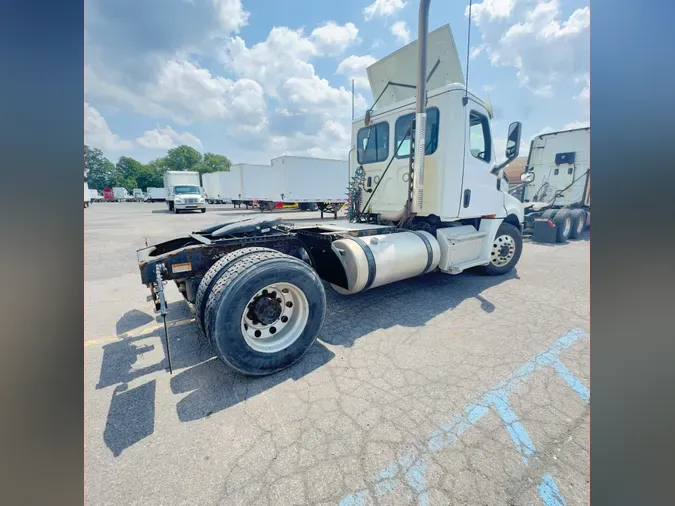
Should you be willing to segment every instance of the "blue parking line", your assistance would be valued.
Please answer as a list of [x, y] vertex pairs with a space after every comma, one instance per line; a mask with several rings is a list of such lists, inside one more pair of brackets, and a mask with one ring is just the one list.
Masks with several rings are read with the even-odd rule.
[[560, 493], [555, 482], [550, 474], [547, 474], [542, 477], [542, 481], [538, 487], [539, 493], [543, 503], [547, 506], [567, 506], [566, 502]]
[[[588, 388], [566, 368], [558, 358], [559, 354], [581, 338], [589, 338], [588, 333], [582, 329], [574, 329], [557, 339], [547, 350], [528, 361], [475, 402], [471, 403], [461, 415], [455, 417], [430, 435], [424, 445], [427, 452], [435, 453], [454, 444], [464, 432], [474, 425], [493, 408], [499, 415], [524, 463], [528, 465], [530, 458], [535, 455], [536, 449], [526, 430], [509, 404], [509, 395], [534, 373], [547, 366], [552, 367], [581, 398], [584, 402], [589, 403], [590, 396]], [[404, 480], [417, 495], [418, 506], [428, 506], [428, 494], [426, 482], [424, 478], [424, 458], [414, 449], [406, 457], [393, 462], [377, 474], [374, 489], [376, 496], [380, 497], [392, 491], [396, 485], [395, 477], [400, 473]], [[343, 498], [340, 502], [340, 506], [364, 506], [369, 503], [370, 493], [366, 490], [360, 490]], [[548, 490], [555, 491], [557, 495], [547, 495], [546, 497], [559, 497], [560, 503], [546, 503], [546, 505], [565, 504], [550, 476], [546, 474], [550, 479], [545, 481]]]

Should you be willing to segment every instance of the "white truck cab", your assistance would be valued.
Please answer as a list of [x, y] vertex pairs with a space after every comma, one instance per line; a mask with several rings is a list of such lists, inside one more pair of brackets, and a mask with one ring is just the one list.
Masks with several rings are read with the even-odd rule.
[[491, 128], [492, 106], [466, 89], [457, 51], [448, 24], [428, 34], [427, 68], [428, 66], [424, 134], [425, 142], [425, 157], [420, 157], [416, 152], [411, 166], [411, 148], [419, 131], [412, 125], [416, 115], [416, 89], [411, 80], [417, 60], [418, 49], [416, 40], [367, 68], [370, 85], [377, 104], [352, 123], [352, 148], [350, 152], [350, 176], [360, 186], [359, 211], [371, 221], [388, 224], [407, 221], [408, 228], [434, 229], [438, 240], [457, 250], [460, 241], [468, 252], [446, 262], [447, 272], [456, 273], [473, 266], [490, 264], [490, 257], [499, 257], [500, 249], [493, 250], [489, 245], [498, 243], [498, 232], [502, 223], [506, 222], [522, 233], [523, 213], [521, 201], [510, 195], [502, 171], [507, 162], [517, 157], [520, 143], [520, 123], [512, 123], [507, 133], [506, 163], [496, 162], [495, 135]]

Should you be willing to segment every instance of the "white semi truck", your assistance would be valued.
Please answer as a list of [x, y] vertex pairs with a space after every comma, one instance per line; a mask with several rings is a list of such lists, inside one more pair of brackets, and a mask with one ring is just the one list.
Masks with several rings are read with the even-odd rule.
[[177, 214], [182, 211], [191, 210], [198, 210], [205, 214], [206, 210], [206, 201], [202, 194], [202, 190], [200, 184], [200, 177], [198, 172], [190, 171], [167, 171], [164, 175], [164, 186], [166, 193], [165, 197], [169, 211], [173, 211]]
[[539, 135], [532, 140], [528, 160], [521, 178], [524, 183], [522, 190], [522, 198], [525, 214], [525, 233], [531, 234], [534, 241], [554, 243], [562, 243], [568, 240], [581, 238], [584, 231], [590, 224], [590, 127], [554, 132]]
[[294, 156], [282, 156], [271, 160], [271, 165], [284, 171], [284, 185], [280, 198], [283, 203], [298, 203], [299, 209], [308, 210], [336, 210], [342, 207], [346, 202], [346, 192], [349, 180], [349, 161], [341, 160]]
[[[378, 109], [373, 108], [353, 123], [350, 157], [350, 221], [299, 226], [265, 215], [207, 227], [188, 235], [141, 249], [137, 252], [141, 280], [150, 290], [157, 311], [166, 318], [165, 281], [172, 279], [196, 313], [196, 319], [220, 360], [243, 374], [262, 375], [278, 372], [299, 360], [315, 341], [321, 329], [327, 307], [323, 279], [341, 294], [355, 294], [397, 281], [435, 271], [452, 275], [477, 266], [487, 275], [502, 275], [512, 270], [521, 256], [523, 212], [521, 202], [508, 194], [508, 187], [501, 184], [503, 166], [518, 156], [521, 123], [511, 123], [507, 133], [506, 163], [496, 164], [489, 104], [466, 90], [457, 52], [448, 25], [427, 35], [429, 0], [421, 0], [418, 32], [421, 38], [369, 67], [367, 72]], [[166, 334], [166, 347], [171, 371], [170, 340]]]

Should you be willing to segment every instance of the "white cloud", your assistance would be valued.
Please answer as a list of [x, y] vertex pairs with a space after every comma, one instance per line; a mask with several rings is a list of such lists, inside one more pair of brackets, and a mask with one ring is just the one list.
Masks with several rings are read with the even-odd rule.
[[559, 0], [540, 1], [533, 6], [534, 1], [498, 0], [485, 0], [472, 8], [472, 18], [481, 31], [483, 48], [493, 65], [514, 68], [521, 85], [526, 87], [539, 96], [550, 97], [554, 94], [554, 86], [557, 82], [574, 80], [588, 72], [590, 11], [589, 7], [578, 9], [566, 19], [562, 16]]
[[91, 146], [107, 151], [120, 151], [132, 148], [133, 144], [131, 140], [123, 140], [117, 135], [112, 133], [104, 117], [92, 106], [85, 102], [85, 143]]
[[370, 21], [373, 17], [380, 16], [384, 17], [394, 14], [404, 8], [408, 4], [403, 0], [375, 0], [374, 2], [366, 7], [363, 12], [366, 21]]
[[[351, 116], [351, 92], [342, 87], [334, 89], [327, 80], [315, 75], [311, 78], [289, 78], [284, 86], [288, 99], [288, 107], [293, 111], [304, 114], [320, 114], [330, 118]], [[360, 110], [365, 109], [367, 105], [363, 95], [355, 94], [355, 107]]]
[[577, 96], [573, 97], [583, 105], [588, 106], [590, 102], [590, 74], [586, 73], [583, 77], [578, 78], [574, 81], [579, 82], [585, 82], [585, 86]]
[[563, 126], [561, 130], [568, 130], [581, 128], [585, 128], [590, 126], [590, 121], [581, 121], [577, 120], [566, 124]]
[[369, 89], [370, 85], [367, 76], [366, 69], [371, 65], [377, 61], [375, 57], [368, 55], [361, 56], [351, 55], [342, 61], [338, 66], [335, 74], [346, 75], [350, 82], [353, 78], [354, 80], [355, 87]]
[[270, 140], [270, 148], [276, 156], [286, 155], [321, 157], [346, 160], [348, 155], [350, 140], [350, 132], [347, 126], [334, 120], [326, 120], [320, 130], [313, 134], [308, 134], [300, 132], [285, 136], [273, 136]]
[[213, 76], [209, 70], [201, 68], [186, 60], [168, 60], [162, 67], [154, 83], [147, 88], [146, 96], [179, 112], [194, 121], [201, 120], [227, 119], [250, 124], [256, 124], [263, 121], [266, 107], [261, 86], [255, 81], [248, 79], [231, 80], [223, 77]]
[[487, 49], [487, 44], [480, 44], [480, 45], [472, 47], [470, 53], [470, 59], [474, 59]]
[[202, 148], [202, 143], [197, 137], [187, 132], [179, 133], [173, 130], [171, 126], [168, 125], [164, 128], [159, 127], [155, 129], [145, 131], [143, 136], [136, 139], [137, 144], [145, 148], [154, 149], [168, 150], [180, 145], [185, 144], [197, 148]]
[[[490, 20], [501, 19], [508, 19], [510, 16], [516, 4], [516, 0], [484, 0], [482, 3], [473, 5], [472, 8], [472, 17], [475, 19], [481, 18]], [[468, 6], [466, 9], [468, 17]]]
[[397, 38], [399, 42], [405, 45], [409, 43], [411, 39], [411, 35], [409, 30], [405, 22], [406, 21], [396, 21], [391, 27], [391, 31], [393, 35]]
[[233, 32], [238, 33], [240, 28], [248, 24], [248, 20], [250, 13], [244, 10], [241, 3], [241, 0], [212, 0], [212, 3], [218, 15], [218, 19], [223, 30], [228, 34]]
[[358, 30], [353, 23], [347, 23], [341, 26], [332, 21], [330, 21], [324, 25], [314, 29], [311, 33], [311, 37], [319, 54], [333, 55], [340, 54], [351, 44], [358, 40]]
[[241, 37], [232, 38], [226, 43], [224, 57], [226, 65], [241, 77], [251, 79], [259, 83], [264, 88], [266, 93], [275, 98], [277, 97], [277, 89], [290, 77], [313, 77], [315, 68], [307, 61], [318, 54], [315, 44], [309, 39], [303, 36], [303, 30], [295, 30], [285, 27], [274, 27], [270, 32], [266, 40], [256, 44], [249, 48]]

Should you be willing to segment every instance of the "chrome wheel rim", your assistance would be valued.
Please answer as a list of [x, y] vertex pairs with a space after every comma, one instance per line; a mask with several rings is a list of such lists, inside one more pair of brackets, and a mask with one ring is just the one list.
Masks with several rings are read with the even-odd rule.
[[509, 235], [502, 235], [495, 238], [495, 239], [491, 253], [491, 263], [497, 267], [501, 267], [507, 265], [512, 260], [515, 255], [516, 249], [516, 243], [513, 237]]
[[571, 230], [571, 218], [566, 218], [564, 222], [563, 232], [563, 236], [568, 236]]
[[245, 307], [241, 319], [241, 331], [245, 341], [254, 350], [263, 353], [276, 353], [292, 345], [301, 335], [307, 323], [309, 315], [309, 303], [303, 292], [295, 285], [291, 283], [280, 282], [269, 285], [254, 294]]
[[584, 225], [584, 221], [583, 217], [579, 217], [577, 225], [577, 234], [580, 234], [583, 230]]

